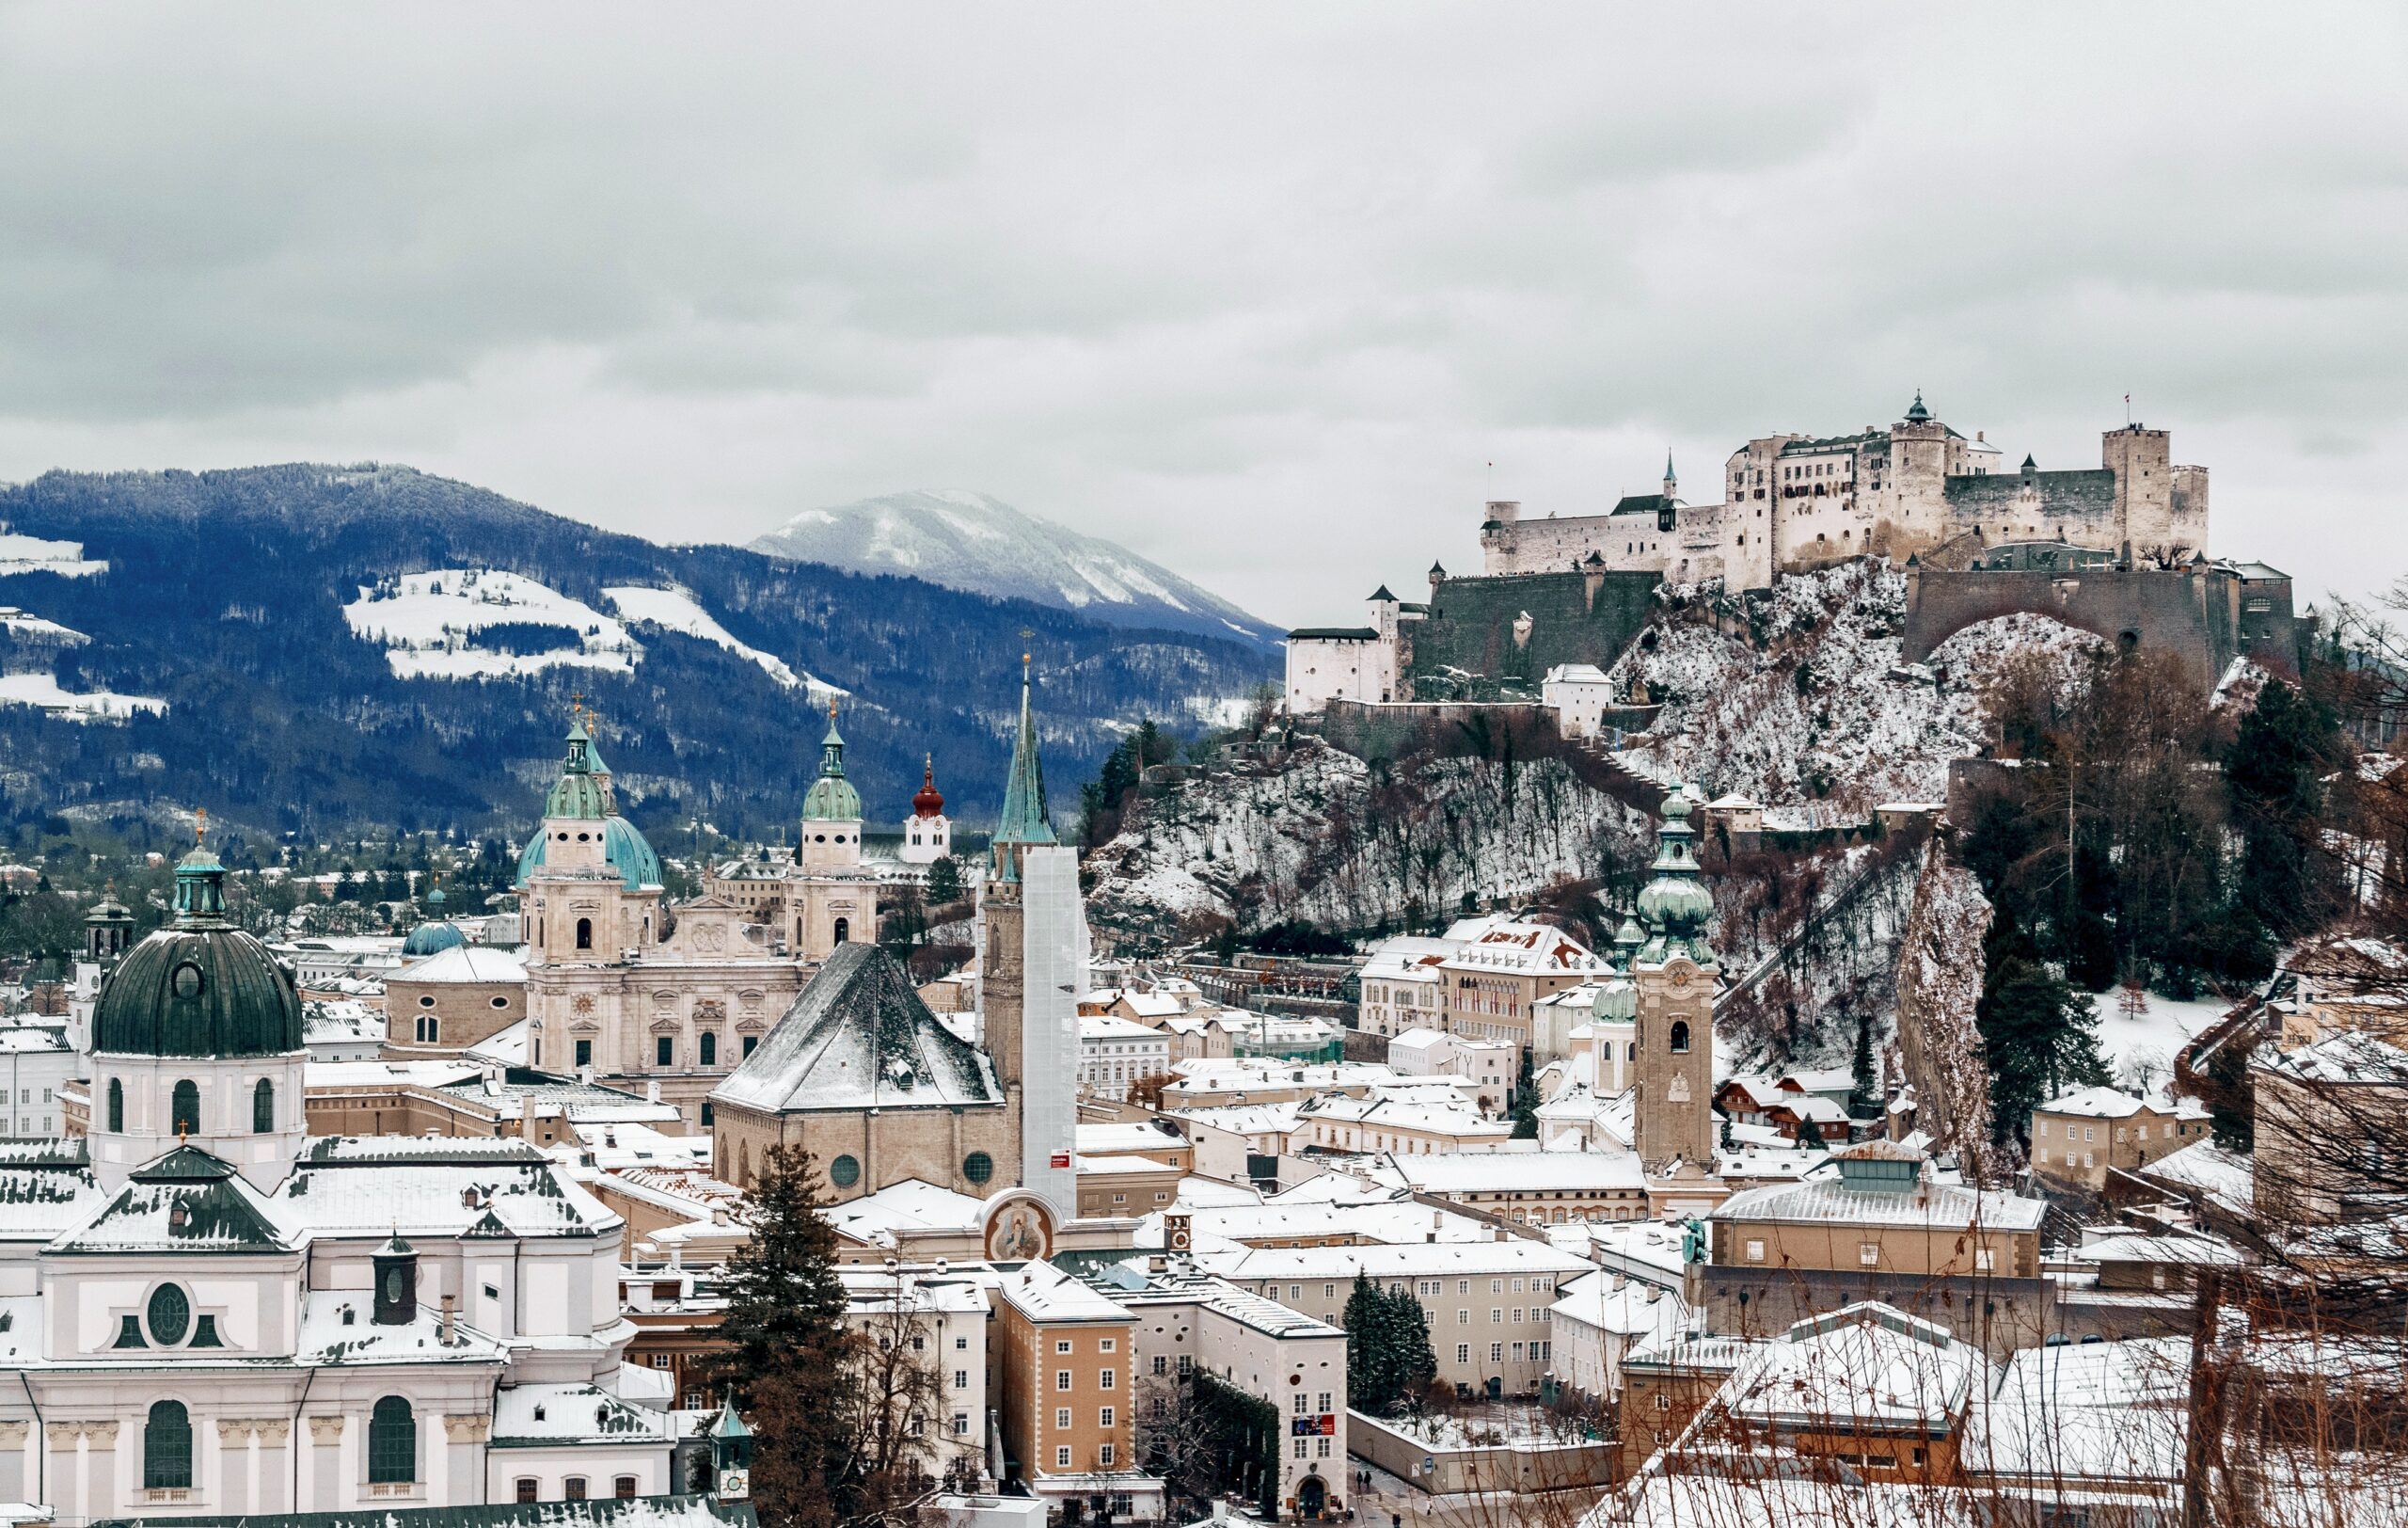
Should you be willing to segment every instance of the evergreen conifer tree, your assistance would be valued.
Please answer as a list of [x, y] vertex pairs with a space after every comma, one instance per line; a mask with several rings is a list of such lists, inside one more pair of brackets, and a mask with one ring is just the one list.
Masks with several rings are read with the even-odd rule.
[[1876, 1070], [1872, 1043], [1872, 1023], [1870, 1012], [1860, 1013], [1852, 1063], [1852, 1086], [1847, 1105], [1849, 1115], [1856, 1119], [1874, 1119], [1879, 1116], [1882, 1106], [1878, 1077]]
[[847, 1296], [835, 1274], [836, 1234], [819, 1213], [818, 1183], [812, 1156], [798, 1147], [771, 1147], [750, 1195], [753, 1241], [731, 1261], [721, 1285], [728, 1302], [718, 1334], [728, 1346], [712, 1367], [717, 1381], [730, 1387], [753, 1433], [752, 1501], [764, 1528], [826, 1528], [843, 1516], [842, 1497], [850, 1464], [844, 1417]]

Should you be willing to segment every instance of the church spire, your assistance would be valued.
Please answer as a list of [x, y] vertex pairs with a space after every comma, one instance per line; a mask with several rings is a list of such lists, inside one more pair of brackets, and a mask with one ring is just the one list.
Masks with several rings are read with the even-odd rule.
[[1006, 880], [1016, 880], [1019, 855], [1013, 851], [1032, 846], [1052, 845], [1058, 841], [1050, 821], [1037, 733], [1032, 713], [1030, 657], [1024, 653], [1022, 692], [1019, 722], [1002, 810], [992, 840], [998, 871]]

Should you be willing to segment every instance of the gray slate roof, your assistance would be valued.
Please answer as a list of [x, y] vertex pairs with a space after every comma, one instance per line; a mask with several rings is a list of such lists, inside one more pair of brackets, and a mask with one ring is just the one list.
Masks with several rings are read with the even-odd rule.
[[1005, 1095], [988, 1058], [947, 1029], [920, 998], [905, 972], [881, 948], [863, 942], [841, 945], [761, 1043], [713, 1093], [715, 1101], [769, 1111], [956, 1106], [1003, 1104]]

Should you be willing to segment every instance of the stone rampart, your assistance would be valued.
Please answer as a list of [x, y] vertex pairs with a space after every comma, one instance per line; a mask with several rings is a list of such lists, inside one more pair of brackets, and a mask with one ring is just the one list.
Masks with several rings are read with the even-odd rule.
[[1419, 700], [1537, 698], [1546, 671], [1560, 664], [1585, 663], [1608, 668], [1655, 613], [1653, 594], [1661, 578], [1654, 572], [1562, 572], [1444, 579], [1433, 586], [1428, 618], [1401, 627], [1409, 699]]
[[2109, 568], [2059, 571], [2036, 569], [1947, 570], [1911, 567], [1907, 571], [1908, 596], [1901, 655], [1907, 662], [1922, 661], [1953, 634], [1984, 620], [2021, 612], [2047, 615], [2126, 648], [2171, 651], [2192, 668], [2203, 687], [2214, 684], [2233, 658], [2243, 655], [2276, 674], [2297, 673], [2296, 631], [2289, 580], [2268, 568], [2256, 577], [2227, 566], [2208, 565], [2186, 569]]

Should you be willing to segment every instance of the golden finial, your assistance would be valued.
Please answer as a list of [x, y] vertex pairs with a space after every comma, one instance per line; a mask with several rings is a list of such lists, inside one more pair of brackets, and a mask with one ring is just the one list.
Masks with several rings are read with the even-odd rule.
[[828, 715], [832, 727], [836, 721], [838, 710], [838, 701], [832, 695], [828, 704]]
[[196, 808], [196, 841], [197, 847], [204, 846], [208, 831], [208, 816], [206, 806]]

